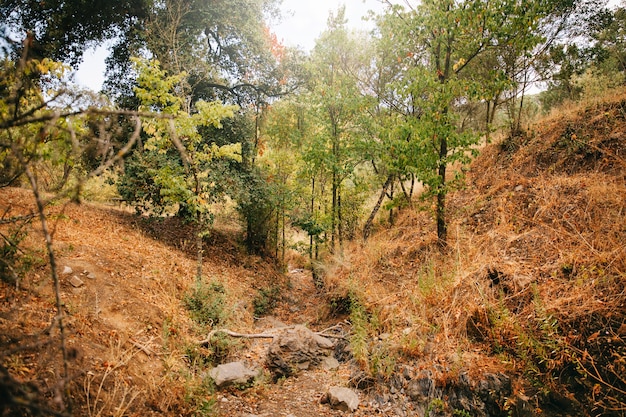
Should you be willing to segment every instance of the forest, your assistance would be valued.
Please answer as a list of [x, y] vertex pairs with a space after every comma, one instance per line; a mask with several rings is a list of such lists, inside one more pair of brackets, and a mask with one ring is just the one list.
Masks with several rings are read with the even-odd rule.
[[[0, 327], [0, 397], [0, 415], [243, 415], [217, 406], [218, 390], [199, 381], [204, 368], [237, 356], [238, 345], [225, 335], [197, 346], [189, 342], [228, 327], [252, 334], [251, 323], [287, 302], [299, 273], [306, 275], [316, 311], [298, 321], [287, 311], [290, 320], [332, 328], [349, 323], [335, 339], [345, 340], [360, 383], [351, 385], [366, 392], [415, 388], [420, 360], [447, 364], [426, 379], [436, 387], [426, 395], [400, 397], [391, 415], [592, 415], [623, 416], [626, 412], [626, 371], [624, 133], [626, 126], [626, 5], [610, 6], [603, 0], [461, 0], [383, 1], [384, 13], [369, 15], [374, 27], [370, 32], [350, 30], [343, 5], [329, 13], [327, 25], [310, 52], [283, 45], [267, 23], [283, 14], [280, 0], [125, 0], [113, 2], [2, 0], [0, 7]], [[148, 326], [170, 357], [184, 357], [185, 366], [162, 359], [162, 375], [186, 375], [184, 387], [167, 405], [156, 384], [133, 389], [121, 375], [128, 362], [95, 370], [73, 362], [83, 347], [73, 345], [81, 315], [76, 297], [84, 283], [68, 282], [63, 268], [97, 242], [71, 241], [65, 228], [89, 222], [90, 215], [120, 227], [117, 257], [160, 253], [162, 261], [136, 261], [141, 280], [175, 258], [179, 277], [159, 286], [170, 301], [158, 324]], [[509, 376], [501, 397], [480, 397], [481, 407], [461, 401], [463, 369], [495, 369]], [[87, 49], [107, 42], [111, 45], [102, 92], [95, 93], [75, 85], [72, 77]], [[38, 298], [39, 331], [15, 318]], [[118, 351], [127, 342], [151, 358], [155, 350], [117, 329]], [[54, 346], [56, 358], [37, 364], [33, 353], [45, 345]], [[148, 246], [147, 237], [169, 242], [183, 257]], [[217, 269], [239, 268], [246, 277], [217, 279]], [[399, 368], [414, 366], [403, 384], [393, 380]], [[92, 205], [120, 213], [78, 214]], [[252, 388], [257, 394], [272, 384], [264, 380]], [[470, 372], [476, 387], [487, 378]], [[49, 367], [53, 382], [40, 382]], [[369, 406], [353, 415], [373, 415]]]

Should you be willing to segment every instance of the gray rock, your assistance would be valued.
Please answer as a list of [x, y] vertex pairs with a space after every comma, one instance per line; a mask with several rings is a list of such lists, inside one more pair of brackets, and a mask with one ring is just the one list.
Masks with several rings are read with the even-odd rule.
[[69, 282], [73, 287], [78, 288], [84, 285], [84, 283], [81, 279], [76, 276], [72, 276], [72, 277]]
[[72, 268], [68, 266], [64, 266], [62, 273], [64, 275], [69, 275], [73, 273], [73, 269]]
[[349, 388], [341, 387], [330, 387], [327, 393], [322, 399], [322, 403], [327, 403], [334, 409], [346, 412], [354, 412], [359, 407], [359, 399], [357, 394]]
[[421, 373], [417, 378], [410, 381], [406, 390], [407, 394], [413, 401], [422, 402], [428, 402], [434, 396], [435, 388], [435, 382], [432, 375], [429, 371], [426, 371]]
[[303, 326], [294, 326], [296, 327], [283, 329], [274, 338], [268, 350], [267, 359], [267, 363], [268, 367], [272, 372], [275, 378], [288, 377], [295, 374], [300, 370], [316, 366], [320, 364], [324, 358], [328, 357], [331, 353], [334, 345], [330, 340], [321, 336], [317, 335], [307, 328]]
[[92, 272], [90, 272], [87, 274], [87, 278], [90, 279], [94, 280], [98, 277]]
[[209, 371], [209, 375], [213, 380], [218, 388], [219, 388], [234, 384], [244, 384], [248, 383], [258, 375], [258, 371], [248, 368], [241, 362], [233, 362], [225, 364], [219, 365]]
[[320, 348], [325, 349], [333, 349], [334, 345], [334, 343], [329, 339], [314, 333], [311, 334], [313, 338]]
[[338, 360], [332, 356], [331, 356], [324, 358], [321, 363], [321, 368], [328, 371], [332, 370], [337, 369], [340, 365]]

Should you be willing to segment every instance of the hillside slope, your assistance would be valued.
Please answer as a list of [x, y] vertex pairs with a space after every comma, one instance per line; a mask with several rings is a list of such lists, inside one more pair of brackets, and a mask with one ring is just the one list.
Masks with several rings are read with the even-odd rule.
[[[534, 411], [557, 415], [626, 415], [626, 144], [626, 95], [618, 95], [605, 101], [573, 109], [542, 121], [525, 137], [512, 138], [487, 146], [471, 167], [466, 189], [450, 194], [448, 209], [450, 245], [445, 254], [438, 251], [432, 215], [405, 209], [395, 226], [374, 235], [365, 245], [354, 244], [326, 275], [332, 300], [359, 299], [371, 316], [366, 328], [370, 336], [385, 334], [387, 355], [429, 370], [437, 362], [449, 371], [436, 373], [438, 386], [446, 386], [466, 372], [502, 371], [514, 377], [513, 396], [500, 408], [503, 416], [517, 403], [526, 402]], [[363, 347], [363, 367], [384, 379], [375, 365], [376, 350], [372, 345]]]
[[[0, 282], [0, 398], [17, 397], [57, 411], [65, 374], [71, 396], [72, 416], [223, 415], [268, 415], [327, 416], [343, 414], [318, 403], [326, 384], [350, 385], [358, 390], [363, 403], [353, 416], [385, 415], [562, 416], [625, 416], [626, 408], [626, 94], [546, 119], [525, 137], [511, 138], [486, 147], [471, 167], [466, 189], [448, 195], [449, 250], [440, 252], [431, 214], [411, 207], [404, 210], [393, 227], [380, 226], [367, 242], [352, 242], [324, 268], [325, 291], [317, 293], [309, 274], [301, 270], [284, 275], [268, 260], [246, 255], [238, 246], [236, 224], [219, 225], [207, 241], [204, 270], [207, 281], [198, 288], [194, 283], [196, 263], [192, 229], [174, 219], [149, 220], [112, 207], [69, 203], [50, 208], [66, 324], [67, 370], [61, 356], [53, 288], [39, 229], [35, 221], [23, 241], [26, 276], [17, 283]], [[259, 330], [252, 315], [274, 301], [278, 297], [277, 318], [287, 323], [327, 326], [340, 321], [349, 328], [349, 346], [337, 371], [315, 370], [277, 384], [264, 380], [248, 389], [215, 394], [203, 378], [208, 367], [235, 357], [259, 360], [264, 344], [222, 338], [207, 348], [197, 345], [210, 329], [220, 326], [251, 333]], [[0, 190], [0, 210], [7, 219], [33, 210], [28, 190], [7, 188]], [[5, 410], [0, 402], [0, 415], [19, 415], [20, 404]], [[0, 233], [11, 234], [10, 225], [0, 222]]]
[[[205, 337], [206, 328], [191, 319], [187, 301], [193, 293], [196, 265], [192, 229], [173, 219], [159, 221], [140, 218], [121, 210], [85, 204], [68, 204], [51, 207], [49, 214], [54, 231], [54, 245], [58, 258], [62, 299], [64, 303], [68, 368], [64, 371], [58, 329], [55, 325], [55, 299], [41, 234], [35, 221], [23, 243], [31, 268], [25, 277], [15, 285], [0, 282], [0, 338], [3, 372], [0, 390], [9, 388], [22, 391], [18, 397], [31, 400], [45, 409], [55, 405], [61, 377], [69, 374], [69, 391], [72, 397], [72, 415], [190, 415], [213, 401], [196, 372], [193, 361], [227, 355], [229, 351], [219, 352], [197, 348], [196, 341]], [[252, 303], [258, 289], [282, 284], [283, 277], [272, 263], [243, 253], [233, 236], [216, 232], [207, 241], [204, 270], [215, 296], [224, 303], [214, 310], [222, 325], [236, 323], [236, 329], [244, 330], [252, 327]], [[29, 213], [32, 209], [32, 198], [27, 189], [4, 188], [0, 192], [0, 210], [8, 217]]]

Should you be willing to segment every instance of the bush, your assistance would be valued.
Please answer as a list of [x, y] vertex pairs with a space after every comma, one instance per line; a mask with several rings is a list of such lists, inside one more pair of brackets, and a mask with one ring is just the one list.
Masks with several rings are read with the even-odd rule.
[[280, 288], [274, 284], [272, 287], [259, 289], [256, 297], [254, 298], [253, 303], [254, 315], [258, 317], [263, 316], [268, 314], [275, 308], [279, 298], [280, 294]]
[[190, 294], [186, 295], [183, 301], [185, 306], [190, 313], [192, 319], [197, 323], [203, 327], [214, 327], [226, 321], [227, 315], [224, 309], [225, 299], [225, 289], [223, 285], [217, 282], [213, 282], [207, 285], [201, 283], [194, 287]]

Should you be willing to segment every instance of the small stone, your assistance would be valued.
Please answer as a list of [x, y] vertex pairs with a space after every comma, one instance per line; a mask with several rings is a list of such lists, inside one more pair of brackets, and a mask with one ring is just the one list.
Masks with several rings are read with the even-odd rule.
[[322, 403], [328, 403], [331, 407], [331, 408], [346, 412], [353, 412], [358, 409], [359, 401], [357, 394], [349, 388], [333, 386], [335, 387], [330, 387], [326, 395], [322, 399]]
[[90, 279], [95, 280], [97, 278], [95, 274], [93, 272], [89, 272], [87, 275], [87, 278]]
[[517, 192], [521, 192], [524, 188], [524, 186], [523, 185], [520, 185], [516, 186], [514, 190]]
[[71, 280], [70, 278], [70, 283], [73, 287], [78, 288], [84, 285], [84, 282], [76, 276], [72, 276]]
[[64, 266], [62, 273], [64, 275], [68, 275], [73, 273], [73, 269], [72, 268], [68, 266]]
[[322, 370], [323, 369], [328, 371], [333, 370], [339, 368], [340, 365], [338, 360], [332, 356], [331, 356], [324, 358], [321, 363]]
[[241, 362], [234, 362], [230, 363], [219, 365], [209, 371], [209, 375], [214, 381], [218, 388], [233, 384], [246, 384], [257, 376], [259, 372], [248, 368]]

